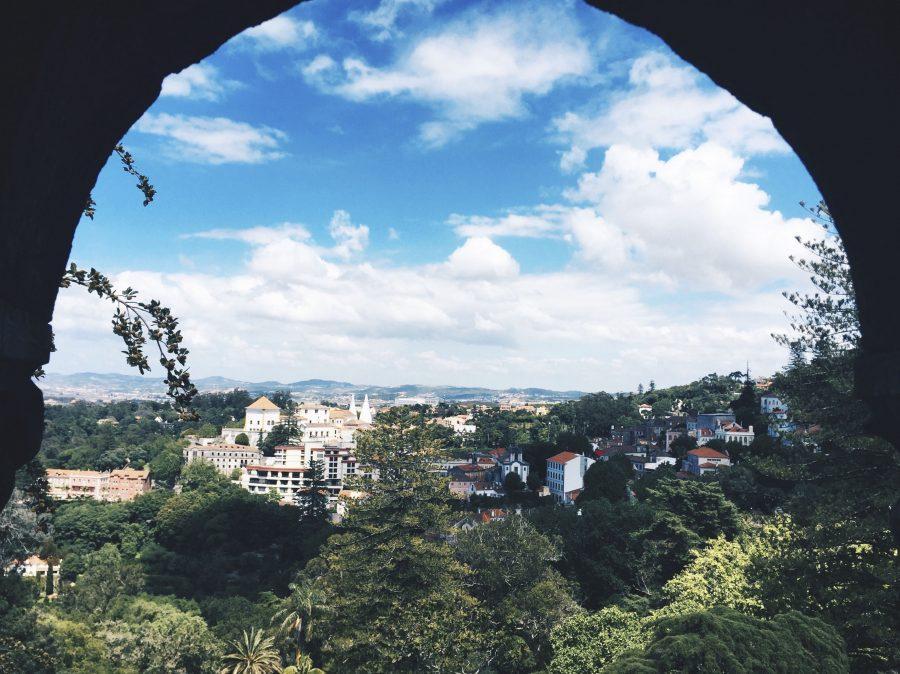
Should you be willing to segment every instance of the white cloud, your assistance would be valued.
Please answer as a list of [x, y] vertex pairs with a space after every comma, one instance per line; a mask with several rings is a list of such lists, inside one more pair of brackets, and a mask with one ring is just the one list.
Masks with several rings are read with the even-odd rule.
[[401, 32], [396, 26], [401, 15], [407, 12], [414, 12], [422, 14], [429, 14], [440, 4], [446, 0], [381, 0], [375, 9], [368, 11], [353, 10], [347, 17], [357, 23], [370, 32], [372, 39], [382, 41], [401, 36]]
[[696, 149], [684, 150], [665, 161], [654, 151], [615, 145], [607, 151], [601, 171], [581, 175], [577, 188], [568, 192], [569, 199], [590, 204], [602, 218], [595, 223], [571, 230], [583, 256], [588, 259], [606, 259], [611, 237], [627, 242], [638, 262], [637, 269], [660, 272], [684, 286], [731, 293], [751, 291], [779, 279], [801, 277], [786, 256], [803, 251], [794, 238], [798, 235], [808, 238], [820, 236], [820, 229], [808, 219], [788, 218], [768, 207], [769, 197], [758, 185], [740, 180], [744, 161], [726, 148], [708, 142]]
[[343, 210], [339, 210], [334, 213], [329, 225], [329, 232], [336, 244], [332, 250], [339, 258], [348, 259], [364, 250], [368, 244], [369, 228], [364, 225], [353, 225], [349, 213]]
[[569, 204], [548, 204], [512, 210], [496, 217], [454, 214], [447, 220], [458, 235], [468, 237], [506, 237], [558, 239], [570, 242], [576, 251], [574, 265], [673, 290], [698, 288], [732, 294], [750, 292], [780, 279], [799, 280], [802, 276], [787, 256], [803, 252], [794, 237], [815, 238], [821, 230], [808, 219], [788, 218], [769, 208], [769, 197], [761, 188], [743, 177], [744, 160], [722, 146], [707, 142], [696, 149], [685, 150], [664, 161], [655, 150], [614, 144], [607, 152], [600, 171], [580, 175], [576, 188], [565, 191]]
[[514, 276], [519, 273], [519, 265], [507, 251], [486, 237], [474, 237], [466, 240], [463, 245], [454, 251], [450, 256], [447, 263], [447, 269], [452, 276], [469, 279], [500, 279]]
[[228, 92], [242, 86], [240, 82], [224, 78], [213, 64], [200, 63], [192, 65], [178, 73], [167, 76], [163, 81], [160, 96], [165, 97], [176, 97], [212, 101], [217, 101], [224, 97]]
[[559, 217], [566, 209], [558, 207], [541, 205], [535, 208], [522, 211], [511, 211], [499, 217], [453, 214], [448, 218], [447, 223], [452, 226], [457, 234], [464, 237], [474, 237], [478, 236], [493, 237], [512, 236], [530, 238], [553, 238], [560, 230]]
[[160, 136], [168, 140], [167, 151], [172, 158], [199, 163], [215, 164], [234, 163], [261, 163], [282, 158], [287, 154], [281, 149], [288, 136], [280, 130], [264, 126], [256, 126], [222, 117], [201, 117], [148, 112], [136, 123], [134, 129], [139, 132]]
[[302, 69], [308, 82], [326, 91], [354, 101], [400, 97], [424, 104], [434, 109], [436, 118], [420, 127], [420, 139], [427, 146], [436, 147], [483, 123], [527, 115], [526, 97], [545, 95], [561, 82], [588, 74], [593, 65], [589, 48], [569, 15], [544, 6], [528, 5], [526, 12], [522, 7], [508, 8], [490, 14], [471, 12], [420, 38], [400, 54], [392, 65], [375, 67], [358, 58], [344, 58], [340, 65], [331, 56], [320, 54]]
[[315, 43], [318, 37], [318, 29], [312, 21], [300, 21], [285, 15], [280, 15], [261, 24], [246, 30], [234, 38], [232, 44], [261, 52], [277, 51], [286, 49], [301, 50], [308, 48]]
[[[396, 267], [328, 262], [310, 240], [297, 239], [287, 227], [276, 227], [267, 235], [258, 228], [240, 238], [250, 245], [250, 257], [230, 274], [126, 272], [114, 276], [115, 284], [139, 288], [142, 298], [159, 297], [181, 320], [194, 376], [220, 374], [258, 380], [273, 378], [284, 381], [314, 376], [393, 384], [407, 382], [503, 385], [540, 385], [567, 388], [623, 390], [654, 377], [662, 386], [665, 371], [673, 384], [712, 370], [733, 371], [749, 358], [757, 371], [773, 370], [785, 357], [768, 335], [785, 327], [777, 292], [745, 297], [739, 310], [709, 302], [700, 303], [688, 314], [644, 302], [638, 289], [617, 279], [586, 271], [535, 274], [511, 273], [456, 275], [448, 272], [462, 257], [455, 252], [445, 264]], [[58, 350], [51, 365], [55, 371], [123, 370], [119, 344], [109, 331], [109, 306], [77, 289], [62, 290], [54, 319]], [[482, 258], [480, 271], [492, 268]]]
[[629, 75], [629, 89], [612, 95], [606, 107], [595, 113], [568, 113], [554, 120], [553, 127], [570, 148], [562, 154], [561, 165], [564, 170], [571, 171], [582, 166], [590, 150], [617, 144], [679, 150], [712, 141], [744, 154], [788, 152], [789, 148], [776, 132], [769, 119], [755, 113], [744, 106], [728, 92], [708, 84], [704, 85], [698, 72], [688, 66], [678, 65], [668, 56], [658, 52], [651, 52], [636, 59], [632, 64]]

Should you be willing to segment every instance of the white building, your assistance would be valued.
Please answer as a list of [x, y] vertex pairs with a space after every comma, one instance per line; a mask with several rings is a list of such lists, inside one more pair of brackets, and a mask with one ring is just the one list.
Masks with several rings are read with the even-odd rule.
[[527, 481], [530, 467], [530, 464], [524, 460], [522, 451], [518, 449], [511, 449], [504, 454], [498, 463], [500, 473], [499, 474], [501, 484], [509, 473], [514, 473], [518, 474], [523, 483]]
[[767, 394], [760, 397], [760, 412], [764, 415], [769, 415], [775, 413], [776, 411], [783, 412], [787, 412], [787, 406], [776, 396]]
[[16, 572], [27, 578], [34, 578], [38, 580], [41, 590], [44, 591], [46, 580], [48, 573], [53, 573], [53, 589], [55, 590], [58, 585], [58, 578], [59, 564], [53, 565], [51, 561], [43, 559], [36, 555], [32, 555], [23, 561], [14, 561], [5, 569], [9, 572]]
[[583, 477], [590, 466], [595, 462], [593, 458], [565, 451], [547, 459], [547, 486], [557, 502], [564, 504], [572, 504], [583, 488]]
[[782, 437], [793, 432], [796, 428], [789, 418], [787, 405], [778, 398], [772, 395], [763, 395], [760, 400], [760, 411], [768, 419], [768, 434], [772, 437]]
[[206, 444], [208, 445], [192, 444], [184, 449], [183, 454], [187, 464], [197, 460], [204, 460], [213, 464], [220, 473], [230, 476], [234, 469], [239, 469], [251, 464], [260, 462], [262, 457], [260, 450], [254, 447], [227, 443]]
[[709, 472], [713, 472], [722, 467], [726, 467], [731, 465], [729, 457], [723, 453], [708, 447], [699, 447], [688, 452], [682, 463], [682, 469], [687, 472], [697, 475], [702, 475]]
[[655, 470], [661, 466], [666, 465], [676, 466], [678, 460], [674, 457], [668, 456], [648, 456], [642, 453], [627, 453], [626, 455], [631, 462], [634, 470], [639, 476], [646, 472]]
[[245, 417], [243, 427], [223, 427], [221, 435], [223, 443], [234, 444], [237, 437], [242, 434], [246, 434], [251, 446], [257, 446], [260, 438], [264, 438], [272, 428], [280, 423], [282, 419], [282, 410], [265, 396], [261, 396], [245, 409]]
[[476, 425], [472, 421], [472, 415], [464, 414], [446, 417], [436, 420], [436, 423], [449, 428], [457, 434], [463, 436], [473, 434], [477, 431]]
[[[264, 494], [274, 490], [286, 501], [291, 501], [296, 493], [307, 486], [308, 472], [314, 460], [322, 462], [332, 503], [336, 502], [347, 478], [357, 473], [355, 454], [357, 432], [370, 429], [373, 412], [367, 396], [358, 412], [352, 395], [348, 408], [344, 409], [313, 403], [300, 404], [294, 418], [298, 431], [289, 444], [276, 446], [274, 457], [264, 457], [252, 448], [244, 448], [248, 453], [257, 452], [242, 464], [241, 486], [252, 493]], [[276, 406], [263, 396], [249, 407], [244, 429], [228, 429], [229, 431], [246, 432], [252, 440], [256, 439], [249, 433], [260, 427], [271, 429], [276, 424], [287, 420]], [[275, 422], [276, 410], [279, 416]]]
[[736, 442], [746, 446], [752, 443], [755, 436], [752, 424], [746, 429], [735, 422], [731, 422], [720, 425], [715, 432], [715, 437], [726, 442]]
[[299, 404], [296, 410], [296, 415], [299, 420], [314, 424], [323, 424], [329, 422], [331, 409], [327, 406], [320, 403], [303, 402]]
[[266, 494], [274, 490], [283, 500], [290, 501], [295, 493], [304, 488], [306, 474], [309, 468], [298, 466], [255, 464], [243, 467], [240, 486], [251, 493], [260, 494]]

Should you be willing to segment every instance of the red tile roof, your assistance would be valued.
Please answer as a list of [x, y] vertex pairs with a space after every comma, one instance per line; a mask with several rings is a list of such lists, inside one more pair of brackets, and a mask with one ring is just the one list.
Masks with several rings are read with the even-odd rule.
[[566, 463], [570, 461], [579, 457], [580, 455], [567, 451], [562, 452], [549, 458], [547, 462]]
[[708, 447], [699, 447], [689, 451], [686, 454], [703, 458], [711, 458], [728, 459], [727, 455]]

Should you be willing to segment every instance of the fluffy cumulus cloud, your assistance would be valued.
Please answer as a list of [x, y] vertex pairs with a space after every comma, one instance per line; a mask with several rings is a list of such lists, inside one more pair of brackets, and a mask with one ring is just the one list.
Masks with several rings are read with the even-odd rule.
[[[627, 389], [664, 371], [674, 382], [713, 369], [734, 370], [734, 361], [750, 357], [759, 369], [775, 368], [784, 356], [768, 335], [784, 325], [769, 296], [747, 294], [737, 312], [716, 303], [699, 303], [685, 316], [646, 300], [639, 286], [592, 268], [574, 268], [557, 272], [523, 273], [510, 253], [486, 237], [469, 237], [440, 264], [389, 265], [365, 259], [346, 260], [337, 250], [348, 241], [343, 228], [352, 227], [350, 216], [338, 211], [331, 222], [332, 245], [319, 245], [306, 227], [295, 223], [231, 230], [212, 230], [193, 236], [195, 241], [229, 239], [247, 246], [243, 261], [227, 262], [228, 273], [128, 271], [115, 276], [116, 284], [138, 288], [144, 297], [160, 297], [181, 317], [196, 376], [225, 373], [251, 379], [323, 376], [386, 383], [413, 381], [444, 383]], [[62, 291], [55, 317], [58, 351], [53, 366], [61, 370], [116, 368], [119, 349], [109, 331], [109, 307], [75, 288]]]
[[600, 170], [580, 175], [575, 186], [565, 192], [568, 203], [517, 209], [495, 217], [452, 215], [447, 221], [460, 236], [554, 238], [570, 242], [575, 252], [574, 266], [588, 266], [600, 273], [615, 274], [624, 279], [658, 283], [672, 290], [706, 289], [734, 295], [753, 291], [779, 280], [799, 280], [799, 273], [787, 256], [803, 252], [794, 237], [815, 238], [822, 231], [808, 219], [788, 218], [769, 208], [769, 196], [757, 185], [742, 178], [744, 160], [729, 149], [713, 143], [705, 143], [697, 148], [684, 150], [664, 161], [656, 150], [616, 144], [607, 150]]
[[519, 271], [519, 265], [507, 251], [486, 237], [475, 237], [468, 240], [451, 254], [447, 262], [447, 270], [453, 277], [469, 279], [500, 279], [515, 276]]
[[769, 196], [757, 185], [740, 178], [744, 161], [728, 149], [710, 142], [695, 149], [685, 150], [665, 161], [653, 150], [614, 145], [607, 151], [600, 171], [583, 174], [568, 195], [574, 201], [590, 204], [600, 217], [572, 230], [581, 255], [588, 259], [607, 260], [609, 247], [622, 242], [631, 250], [636, 270], [655, 271], [683, 287], [735, 293], [750, 292], [774, 281], [798, 278], [798, 273], [786, 256], [803, 252], [794, 238], [799, 235], [806, 239], [818, 236], [821, 230], [808, 219], [790, 218], [768, 208]]
[[398, 97], [424, 104], [434, 109], [435, 118], [420, 127], [420, 139], [427, 146], [440, 146], [464, 132], [486, 122], [518, 117], [527, 114], [527, 97], [546, 94], [562, 82], [588, 73], [594, 66], [589, 46], [579, 35], [578, 28], [567, 13], [545, 5], [528, 5], [528, 11], [507, 7], [491, 12], [474, 10], [438, 27], [436, 31], [419, 37], [408, 47], [399, 51], [393, 63], [382, 67], [373, 66], [360, 58], [348, 57], [339, 62], [329, 55], [321, 53], [301, 69], [307, 81], [325, 91], [355, 101]]
[[174, 97], [198, 100], [217, 101], [224, 97], [229, 91], [239, 88], [241, 84], [237, 81], [224, 78], [214, 65], [207, 63], [199, 63], [192, 65], [178, 73], [167, 76], [163, 81], [160, 96], [165, 97]]
[[134, 130], [141, 133], [158, 136], [166, 139], [165, 151], [172, 157], [191, 162], [212, 164], [241, 163], [257, 164], [282, 158], [286, 154], [281, 147], [288, 137], [283, 131], [265, 126], [256, 126], [222, 117], [189, 116], [177, 114], [147, 112], [135, 123]]
[[403, 35], [397, 25], [402, 15], [408, 13], [429, 14], [439, 5], [446, 0], [381, 0], [375, 8], [369, 11], [354, 10], [349, 13], [348, 18], [358, 24], [367, 31], [374, 40], [383, 41]]
[[294, 50], [302, 50], [314, 45], [318, 37], [318, 30], [313, 22], [298, 20], [286, 15], [280, 15], [259, 25], [246, 30], [234, 39], [231, 44], [238, 48], [244, 48], [259, 52], [270, 52], [289, 49]]
[[554, 120], [553, 127], [570, 147], [562, 154], [561, 165], [564, 170], [573, 170], [583, 166], [589, 150], [618, 144], [676, 150], [694, 146], [705, 141], [712, 141], [738, 152], [747, 154], [788, 152], [789, 148], [776, 132], [769, 119], [755, 113], [744, 106], [728, 92], [706, 83], [697, 71], [674, 61], [672, 57], [659, 52], [649, 52], [635, 59], [630, 68], [627, 88], [614, 93], [595, 111], [567, 113]]

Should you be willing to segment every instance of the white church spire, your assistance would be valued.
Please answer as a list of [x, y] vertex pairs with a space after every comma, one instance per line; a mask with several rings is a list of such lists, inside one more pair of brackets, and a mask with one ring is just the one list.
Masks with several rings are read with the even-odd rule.
[[351, 393], [349, 407], [349, 411], [353, 416], [354, 419], [356, 419], [358, 415], [355, 403], [355, 394]]
[[369, 403], [368, 395], [366, 393], [359, 417], [359, 421], [363, 423], [367, 423], [371, 424], [373, 420], [371, 411]]

